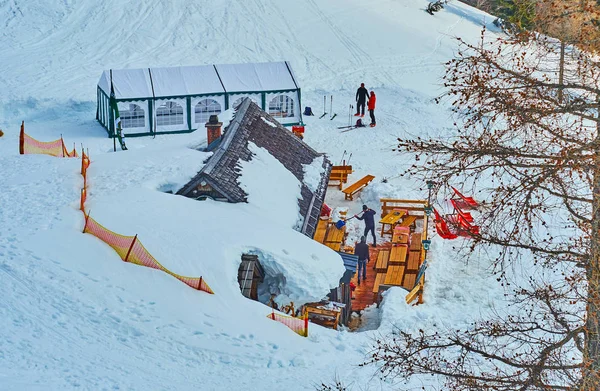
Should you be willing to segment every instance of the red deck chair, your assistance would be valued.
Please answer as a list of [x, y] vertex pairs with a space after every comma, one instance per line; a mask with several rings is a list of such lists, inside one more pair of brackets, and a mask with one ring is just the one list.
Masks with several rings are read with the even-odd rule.
[[452, 239], [456, 239], [458, 236], [450, 231], [448, 225], [444, 219], [439, 214], [435, 208], [434, 207], [435, 218], [435, 222], [436, 230], [438, 234], [441, 238], [450, 240]]
[[456, 215], [457, 219], [457, 223], [458, 223], [460, 227], [462, 232], [458, 232], [462, 236], [468, 236], [475, 235], [479, 234], [480, 231], [479, 226], [472, 225], [469, 221], [467, 221], [461, 214], [457, 214], [459, 215]]
[[462, 209], [466, 209], [467, 210], [471, 209], [475, 209], [480, 205], [472, 198], [474, 197], [467, 197], [465, 196], [461, 193], [454, 187], [452, 187], [453, 190], [456, 196], [457, 196], [461, 199], [457, 200], [456, 201], [457, 205], [459, 205], [461, 210]]
[[456, 210], [457, 214], [461, 215], [464, 219], [470, 223], [472, 223], [474, 220], [471, 214], [472, 213], [462, 211], [460, 207], [455, 199], [451, 199], [450, 201], [455, 210]]

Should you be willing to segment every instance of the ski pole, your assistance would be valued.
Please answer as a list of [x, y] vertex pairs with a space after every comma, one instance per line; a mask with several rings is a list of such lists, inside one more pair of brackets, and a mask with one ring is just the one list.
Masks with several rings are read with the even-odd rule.
[[348, 160], [346, 164], [347, 165], [351, 164], [350, 163], [351, 157], [352, 157], [352, 153], [350, 153]]
[[324, 95], [324, 108], [323, 112], [324, 110], [324, 116], [326, 113], [326, 95]]
[[333, 95], [331, 95], [330, 98], [330, 115], [331, 115], [330, 119], [331, 119], [333, 115], [332, 104], [333, 99]]
[[343, 160], [346, 154], [346, 150], [344, 150], [343, 153], [340, 163], [341, 166], [343, 161]]

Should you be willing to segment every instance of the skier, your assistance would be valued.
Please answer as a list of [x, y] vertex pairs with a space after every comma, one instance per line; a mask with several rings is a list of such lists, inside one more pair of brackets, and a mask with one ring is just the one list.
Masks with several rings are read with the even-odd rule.
[[361, 282], [361, 275], [363, 283], [366, 279], [366, 264], [369, 262], [370, 258], [369, 248], [367, 244], [366, 245], [366, 240], [365, 236], [362, 236], [359, 243], [355, 245], [354, 255], [358, 256], [358, 286]]
[[374, 127], [376, 126], [376, 122], [374, 113], [376, 101], [376, 97], [374, 91], [371, 91], [367, 106], [368, 106], [369, 114], [370, 114], [371, 122], [370, 126]]
[[373, 239], [373, 247], [376, 247], [376, 239], [374, 229], [375, 228], [374, 217], [376, 213], [374, 210], [368, 208], [367, 205], [363, 205], [363, 212], [362, 216], [354, 215], [354, 217], [360, 220], [365, 220], [365, 226], [364, 235], [366, 239], [369, 231], [371, 232]]
[[368, 96], [368, 91], [365, 87], [363, 82], [361, 85], [357, 90], [355, 99], [357, 103], [357, 113], [354, 115], [364, 117], [365, 109], [365, 104], [367, 100]]

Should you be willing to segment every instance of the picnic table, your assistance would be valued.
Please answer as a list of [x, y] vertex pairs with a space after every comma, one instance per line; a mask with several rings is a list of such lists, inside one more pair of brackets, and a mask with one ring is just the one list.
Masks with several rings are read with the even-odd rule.
[[403, 278], [404, 272], [405, 267], [400, 265], [392, 265], [388, 267], [384, 283], [386, 285], [393, 285], [400, 286]]
[[[397, 210], [393, 210], [381, 219], [380, 222], [382, 224], [381, 237], [386, 233], [393, 234], [393, 228], [407, 212], [404, 210], [399, 209]], [[385, 228], [386, 225], [390, 225], [389, 231], [386, 231]]]
[[400, 246], [396, 246], [392, 247], [390, 254], [389, 261], [389, 265], [397, 265], [404, 264], [406, 261], [406, 256], [408, 251], [408, 247], [405, 245], [398, 245]]

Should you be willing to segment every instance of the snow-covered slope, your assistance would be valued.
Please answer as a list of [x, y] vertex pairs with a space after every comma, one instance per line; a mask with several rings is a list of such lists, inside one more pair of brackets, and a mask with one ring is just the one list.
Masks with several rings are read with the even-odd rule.
[[[383, 312], [369, 311], [372, 330], [358, 333], [336, 332], [311, 325], [309, 338], [300, 338], [284, 326], [267, 319], [265, 306], [242, 298], [235, 278], [240, 251], [268, 249], [275, 262], [268, 266], [289, 276], [290, 298], [316, 296], [337, 277], [341, 266], [332, 264], [334, 253], [291, 230], [288, 219], [279, 227], [271, 218], [257, 219], [264, 207], [261, 197], [247, 205], [201, 203], [159, 192], [185, 182], [202, 166], [206, 154], [188, 148], [205, 142], [205, 133], [128, 140], [129, 152], [112, 153], [112, 143], [95, 119], [96, 82], [103, 69], [280, 60], [290, 60], [301, 85], [304, 105], [312, 106], [317, 116], [307, 119], [306, 141], [337, 164], [346, 150], [358, 177], [368, 173], [377, 177], [356, 202], [346, 204], [354, 214], [364, 202], [376, 207], [379, 196], [424, 197], [421, 184], [397, 176], [408, 163], [392, 151], [396, 137], [442, 132], [451, 126], [447, 107], [433, 104], [444, 66], [456, 48], [452, 35], [477, 40], [481, 26], [493, 18], [459, 3], [452, 3], [433, 17], [424, 12], [426, 0], [386, 0], [367, 2], [354, 0], [116, 1], [90, 2], [80, 1], [11, 0], [0, 3], [0, 15], [5, 15], [0, 33], [0, 127], [6, 132], [0, 143], [0, 390], [121, 389], [310, 389], [316, 382], [332, 380], [335, 373], [360, 387], [390, 389], [393, 384], [373, 379], [374, 368], [359, 368], [375, 333], [390, 331], [393, 323], [406, 330], [460, 325], [487, 308], [502, 295], [488, 279], [485, 258], [466, 267], [452, 256], [451, 245], [434, 240], [424, 306], [406, 307], [401, 289], [390, 289]], [[212, 296], [191, 289], [165, 274], [121, 262], [110, 248], [92, 236], [81, 234], [83, 219], [77, 210], [81, 181], [79, 161], [18, 154], [18, 124], [25, 119], [27, 133], [41, 140], [54, 140], [62, 134], [68, 144], [75, 142], [89, 148], [92, 159], [88, 205], [97, 221], [122, 234], [138, 234], [153, 255], [178, 274], [203, 275], [216, 293]], [[361, 81], [378, 93], [377, 127], [341, 133], [337, 127], [348, 123], [348, 108]], [[335, 120], [319, 119], [324, 94], [334, 94]], [[337, 205], [345, 204], [339, 192], [331, 191], [327, 198]], [[259, 170], [269, 157], [261, 156], [247, 172]], [[348, 223], [354, 238], [360, 225]], [[219, 226], [212, 235], [206, 224]], [[470, 282], [468, 293], [462, 288], [465, 280]]]

